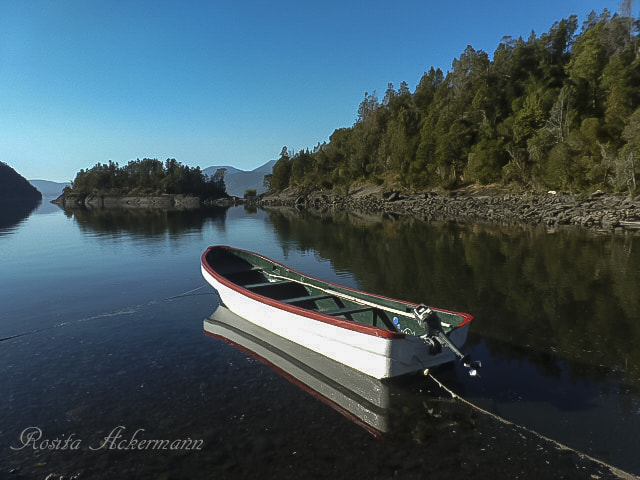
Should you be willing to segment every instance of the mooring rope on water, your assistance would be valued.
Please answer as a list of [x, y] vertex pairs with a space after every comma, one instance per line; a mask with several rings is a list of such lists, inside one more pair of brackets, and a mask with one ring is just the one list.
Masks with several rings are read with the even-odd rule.
[[200, 286], [177, 295], [164, 298], [160, 300], [152, 300], [144, 305], [138, 305], [134, 307], [127, 307], [111, 312], [105, 312], [88, 317], [81, 318], [74, 321], [63, 322], [53, 325], [15, 334], [0, 338], [0, 342], [38, 333], [63, 327], [70, 325], [97, 319], [111, 317], [119, 315], [130, 314], [134, 313], [140, 309], [163, 301], [171, 301], [177, 299], [193, 296], [214, 295], [218, 295], [214, 292], [200, 293], [196, 294], [192, 293], [209, 286], [205, 283]]
[[9, 340], [15, 338], [33, 334], [53, 329], [67, 326], [76, 323], [84, 322], [97, 319], [98, 318], [108, 317], [112, 317], [118, 315], [129, 314], [135, 312], [130, 306], [126, 308], [112, 312], [105, 312], [95, 315], [88, 317], [81, 318], [74, 321], [67, 322], [63, 322], [45, 327], [40, 328], [25, 332], [16, 334], [6, 337], [0, 339], [2, 341]]
[[44, 328], [12, 335], [11, 335], [7, 337], [0, 338], [0, 342], [9, 340], [20, 337], [37, 333], [47, 330], [55, 328], [57, 328], [63, 325], [53, 325], [55, 326], [51, 326]]
[[215, 295], [215, 292], [202, 293], [198, 294], [192, 294], [192, 293], [208, 286], [207, 282], [205, 284], [181, 294], [165, 298], [164, 300], [172, 300], [185, 297], [192, 296], [211, 295]]
[[557, 447], [558, 449], [572, 452], [584, 459], [592, 461], [609, 469], [615, 475], [622, 479], [627, 480], [639, 479], [638, 477], [622, 470], [592, 456], [563, 444], [561, 442], [545, 436], [527, 427], [510, 421], [498, 415], [480, 407], [458, 395], [440, 381], [427, 369], [424, 373], [426, 377], [431, 379], [441, 388], [450, 395], [454, 400], [458, 400], [475, 410], [503, 424], [520, 429], [540, 439], [550, 443]]

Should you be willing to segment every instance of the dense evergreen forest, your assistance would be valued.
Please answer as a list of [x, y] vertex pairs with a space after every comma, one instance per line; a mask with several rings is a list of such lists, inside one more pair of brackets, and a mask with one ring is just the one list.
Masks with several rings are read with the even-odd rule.
[[189, 194], [207, 197], [222, 197], [227, 195], [222, 172], [218, 172], [212, 177], [203, 174], [199, 166], [193, 168], [183, 165], [174, 159], [167, 159], [164, 163], [156, 159], [146, 159], [131, 161], [126, 165], [121, 167], [116, 163], [111, 161], [107, 164], [99, 163], [87, 170], [80, 170], [76, 175], [68, 192], [78, 194], [146, 195], [175, 194]]
[[533, 31], [528, 39], [504, 37], [491, 58], [486, 52], [468, 46], [446, 74], [432, 67], [421, 79], [414, 92], [403, 82], [397, 90], [390, 83], [381, 102], [375, 93], [365, 93], [354, 126], [335, 130], [327, 143], [293, 154], [284, 147], [271, 176], [265, 179], [271, 191], [279, 191], [289, 186], [313, 189], [345, 186], [357, 181], [394, 184], [416, 189], [441, 188], [450, 189], [473, 183], [493, 183], [516, 184], [533, 190], [550, 189], [575, 192], [598, 189], [614, 192], [636, 193], [640, 150], [640, 45], [637, 33], [640, 24], [631, 15], [632, 0], [620, 3], [620, 13], [612, 15], [606, 10], [599, 14], [592, 12], [580, 28], [576, 16], [556, 22], [547, 33], [537, 36]]

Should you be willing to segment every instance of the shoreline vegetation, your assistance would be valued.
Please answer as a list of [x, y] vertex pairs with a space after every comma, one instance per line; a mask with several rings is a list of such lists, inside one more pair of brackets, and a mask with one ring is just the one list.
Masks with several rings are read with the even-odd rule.
[[295, 153], [284, 147], [269, 179], [271, 190], [278, 192], [292, 186], [311, 190], [330, 189], [366, 182], [416, 190], [442, 189], [455, 190], [472, 184], [487, 185], [498, 183], [540, 192], [550, 190], [579, 193], [601, 190], [607, 193], [638, 195], [640, 167], [640, 22], [631, 15], [633, 0], [624, 0], [614, 16], [606, 9], [601, 13], [591, 12], [580, 27], [575, 15], [554, 23], [549, 31], [538, 36], [533, 30], [527, 39], [503, 37], [492, 56], [469, 45], [446, 73], [433, 67], [423, 75], [413, 93], [404, 81], [397, 90], [391, 82], [380, 102], [375, 91], [364, 95], [353, 126], [335, 130], [326, 143]]

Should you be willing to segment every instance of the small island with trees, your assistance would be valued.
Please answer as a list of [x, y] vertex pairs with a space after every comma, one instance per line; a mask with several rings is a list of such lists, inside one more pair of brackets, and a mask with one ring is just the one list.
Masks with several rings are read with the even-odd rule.
[[164, 163], [156, 159], [145, 158], [129, 162], [123, 166], [111, 161], [106, 164], [99, 163], [87, 170], [80, 170], [71, 184], [55, 202], [66, 207], [82, 206], [99, 207], [119, 206], [164, 207], [199, 207], [202, 203], [227, 197], [222, 171], [218, 172], [212, 177], [205, 175], [199, 167], [190, 167], [182, 164], [174, 159], [167, 159]]

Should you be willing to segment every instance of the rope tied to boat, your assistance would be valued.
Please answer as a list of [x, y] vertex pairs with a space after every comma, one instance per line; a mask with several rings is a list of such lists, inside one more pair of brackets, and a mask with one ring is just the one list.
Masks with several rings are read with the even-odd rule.
[[[105, 312], [71, 321], [62, 322], [44, 327], [10, 335], [0, 338], [0, 342], [11, 340], [17, 338], [34, 334], [67, 326], [73, 324], [99, 319], [112, 317], [114, 316], [134, 313], [141, 308], [145, 306], [150, 306], [159, 302], [156, 300], [151, 300], [146, 305], [131, 307], [125, 307], [115, 311]], [[205, 283], [200, 286], [177, 295], [164, 298], [158, 301], [170, 301], [191, 296], [210, 295], [217, 295], [217, 292], [197, 293], [193, 293], [210, 285]]]
[[198, 294], [194, 294], [192, 293], [202, 289], [203, 288], [207, 287], [209, 285], [206, 283], [198, 287], [178, 295], [168, 297], [164, 299], [170, 301], [176, 299], [190, 296], [207, 295], [211, 295], [215, 294], [214, 292], [202, 293]]

